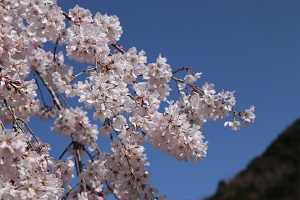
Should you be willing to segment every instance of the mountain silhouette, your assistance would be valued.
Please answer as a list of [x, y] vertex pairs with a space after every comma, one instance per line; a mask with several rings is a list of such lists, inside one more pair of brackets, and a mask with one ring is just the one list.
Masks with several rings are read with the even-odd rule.
[[205, 199], [206, 200], [300, 200], [300, 119], [296, 121], [274, 140], [262, 155], [256, 158], [249, 163], [245, 170], [240, 172], [231, 180], [227, 182], [220, 180], [217, 190], [215, 194]]

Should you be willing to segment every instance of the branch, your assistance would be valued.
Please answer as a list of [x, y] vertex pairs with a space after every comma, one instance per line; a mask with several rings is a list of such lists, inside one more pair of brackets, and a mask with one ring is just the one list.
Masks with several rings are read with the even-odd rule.
[[74, 187], [70, 189], [70, 191], [65, 194], [62, 198], [62, 200], [66, 200], [71, 192], [80, 184], [78, 182]]
[[[193, 89], [193, 91], [197, 92], [198, 93], [203, 95], [204, 93], [204, 91], [198, 87], [191, 84], [186, 84], [189, 86]], [[185, 83], [185, 81], [181, 79], [174, 77], [172, 77], [173, 80], [177, 82]]]
[[72, 17], [68, 17], [70, 16], [64, 11], [63, 10], [63, 14], [66, 18], [67, 19], [70, 21], [72, 21], [71, 18]]
[[176, 70], [173, 72], [171, 73], [173, 74], [178, 73], [180, 71], [186, 70], [189, 74], [190, 72], [190, 68], [187, 68], [183, 67], [181, 68], [180, 68]]
[[70, 109], [70, 107], [68, 103], [64, 97], [60, 94], [57, 92], [54, 93], [66, 104], [64, 105]]
[[99, 158], [101, 153], [99, 146], [98, 145], [94, 139], [94, 137], [93, 139], [90, 135], [90, 137], [92, 141], [96, 146], [97, 154]]
[[28, 130], [33, 136], [38, 143], [40, 143], [38, 139], [33, 132], [25, 122], [21, 119], [16, 117], [13, 112], [11, 108], [8, 105], [5, 99], [3, 100], [7, 109], [8, 109], [12, 116], [13, 120], [14, 127], [15, 125], [24, 133], [26, 132], [23, 129], [23, 127], [22, 129], [17, 121], [21, 121], [26, 127]]
[[39, 91], [41, 95], [41, 96], [44, 106], [46, 106], [46, 103], [42, 92], [36, 77], [34, 76], [36, 76], [35, 73], [33, 73], [35, 80], [36, 83]]
[[73, 80], [82, 74], [87, 72], [94, 71], [96, 70], [96, 66], [95, 68], [91, 68], [82, 70], [82, 71], [75, 75], [73, 75], [69, 82], [65, 83], [67, 84], [70, 84]]
[[115, 50], [117, 50], [121, 53], [123, 54], [126, 52], [119, 46], [121, 45], [116, 44], [112, 44], [113, 47], [117, 49]]
[[57, 159], [61, 160], [61, 159], [65, 153], [66, 153], [68, 149], [73, 143], [73, 140], [63, 152], [59, 158]]
[[20, 118], [16, 118], [16, 120], [20, 121], [25, 125], [28, 130], [38, 143], [40, 143], [40, 142], [36, 136], [26, 123], [21, 119]]
[[55, 64], [56, 62], [56, 52], [58, 44], [58, 42], [60, 38], [58, 37], [56, 40], [56, 42], [54, 47], [53, 56], [53, 60]]
[[[79, 171], [77, 172], [81, 173], [83, 168], [82, 160], [81, 157], [80, 153], [80, 149], [83, 149], [83, 145], [80, 144], [76, 142], [73, 142], [74, 148], [76, 151], [77, 160], [79, 169]], [[86, 186], [85, 179], [81, 179], [81, 190], [82, 188], [85, 193], [86, 191]]]
[[112, 188], [110, 186], [106, 180], [107, 189], [108, 188], [110, 190], [117, 200], [118, 200], [118, 196], [117, 198], [116, 194], [114, 194], [114, 192]]
[[63, 107], [62, 107], [61, 103], [56, 95], [54, 90], [50, 87], [48, 87], [46, 83], [44, 81], [42, 77], [41, 77], [39, 72], [37, 71], [35, 71], [36, 73], [40, 78], [45, 86], [48, 90], [53, 99], [55, 105], [57, 106], [58, 110], [59, 110], [61, 111]]

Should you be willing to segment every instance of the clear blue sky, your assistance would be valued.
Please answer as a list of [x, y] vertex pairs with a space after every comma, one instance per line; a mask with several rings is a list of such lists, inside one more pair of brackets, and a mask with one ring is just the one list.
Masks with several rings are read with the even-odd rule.
[[[155, 0], [147, 1], [129, 0], [58, 0], [58, 4], [67, 10], [76, 4], [89, 9], [94, 13], [97, 11], [119, 16], [124, 33], [119, 43], [126, 49], [133, 46], [140, 50], [144, 49], [148, 58], [148, 62], [154, 62], [159, 54], [168, 58], [168, 63], [175, 69], [182, 67], [189, 67], [194, 71], [203, 71], [202, 77], [198, 83], [200, 85], [207, 81], [215, 84], [218, 91], [223, 90], [236, 90], [237, 109], [247, 108], [251, 105], [255, 104], [257, 117], [254, 124], [248, 128], [235, 132], [223, 127], [224, 121], [212, 122], [204, 126], [203, 133], [209, 142], [208, 154], [200, 164], [180, 162], [157, 151], [153, 151], [151, 147], [147, 146], [147, 155], [151, 165], [148, 169], [153, 175], [151, 180], [153, 186], [159, 188], [161, 194], [167, 194], [170, 200], [195, 200], [214, 192], [220, 179], [228, 180], [241, 170], [256, 156], [260, 155], [271, 142], [277, 137], [279, 133], [300, 116], [300, 1], [294, 0], [285, 1], [281, 0], [254, 0], [250, 1], [240, 0], [230, 0], [226, 1], [216, 0], [188, 0], [184, 1], [174, 0]], [[64, 145], [61, 141], [55, 143], [63, 150]], [[54, 155], [60, 155], [54, 149]], [[63, 138], [59, 136], [55, 140]]]

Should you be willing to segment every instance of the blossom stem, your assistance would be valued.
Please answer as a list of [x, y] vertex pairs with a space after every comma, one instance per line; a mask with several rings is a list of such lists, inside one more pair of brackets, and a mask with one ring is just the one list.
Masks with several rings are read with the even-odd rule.
[[25, 125], [28, 130], [38, 143], [40, 143], [40, 142], [34, 133], [27, 124], [28, 123], [25, 123], [22, 119], [18, 118], [15, 119], [19, 121], [20, 121]]
[[59, 110], [61, 111], [63, 107], [62, 107], [61, 103], [56, 95], [54, 90], [50, 87], [47, 86], [43, 79], [40, 75], [38, 71], [36, 71], [36, 74], [39, 76], [43, 83], [45, 85], [53, 99], [55, 105], [57, 106], [58, 110]]
[[116, 44], [112, 44], [113, 47], [117, 49], [120, 53], [124, 54], [126, 52], [119, 46], [121, 45]]
[[58, 42], [60, 38], [58, 37], [56, 40], [56, 42], [54, 47], [53, 56], [53, 60], [55, 64], [56, 62], [56, 52], [58, 44]]
[[16, 117], [13, 112], [11, 108], [8, 105], [5, 99], [3, 100], [4, 102], [6, 107], [9, 111], [11, 114], [14, 122], [14, 126], [16, 126], [21, 130], [23, 131], [21, 132], [25, 132], [20, 126], [18, 122], [16, 121], [21, 121], [26, 127], [28, 130], [32, 135], [38, 143], [40, 143], [38, 139], [33, 132], [25, 122], [21, 119]]
[[111, 191], [115, 198], [118, 200], [118, 198], [115, 194], [113, 190], [107, 181], [106, 182], [107, 188]]
[[69, 21], [73, 21], [71, 19], [71, 17], [69, 17], [69, 15], [64, 11], [63, 10], [63, 14], [67, 20], [68, 19]]
[[40, 86], [36, 77], [36, 75], [37, 74], [33, 73], [35, 80], [36, 83], [39, 91], [41, 95], [41, 96], [44, 106], [46, 106], [46, 103], [43, 95], [41, 90]]
[[58, 159], [58, 160], [62, 160], [61, 159], [67, 151], [69, 147], [73, 144], [73, 140], [63, 152]]
[[185, 70], [189, 73], [190, 72], [190, 68], [183, 67], [178, 69], [171, 73], [173, 74], [178, 73], [180, 71], [184, 71]]

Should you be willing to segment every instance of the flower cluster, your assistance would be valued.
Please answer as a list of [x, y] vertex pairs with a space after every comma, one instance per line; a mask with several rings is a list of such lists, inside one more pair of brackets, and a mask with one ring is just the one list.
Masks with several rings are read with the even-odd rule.
[[169, 107], [165, 108], [165, 114], [161, 115], [159, 120], [154, 129], [149, 130], [149, 134], [152, 138], [151, 142], [155, 149], [160, 149], [168, 154], [168, 155], [173, 156], [180, 161], [189, 161], [194, 156], [196, 162], [200, 161], [202, 157], [206, 155], [207, 146], [207, 142], [203, 141], [204, 137], [200, 130], [201, 126], [194, 124], [190, 124], [185, 113], [181, 112], [181, 109], [177, 102], [173, 105], [171, 101]]
[[7, 123], [11, 123], [12, 121], [11, 109], [13, 109], [15, 116], [22, 119], [26, 121], [32, 116], [36, 114], [39, 109], [39, 100], [35, 100], [36, 95], [36, 91], [37, 87], [34, 80], [28, 81], [15, 80], [7, 76], [3, 76], [0, 72], [0, 101], [5, 102], [5, 105], [0, 103], [0, 116], [5, 124]]
[[57, 39], [64, 29], [66, 25], [64, 21], [65, 17], [61, 9], [57, 5], [55, 0], [38, 1], [36, 0], [21, 0], [20, 3], [21, 8], [20, 11], [22, 12], [21, 17], [26, 20], [28, 24], [27, 28], [31, 33], [35, 35], [36, 38], [40, 38], [45, 41], [52, 39]]
[[116, 16], [112, 16], [102, 15], [98, 12], [93, 19], [91, 14], [89, 10], [81, 8], [76, 5], [74, 9], [70, 9], [69, 14], [71, 16], [72, 22], [70, 27], [67, 32], [67, 38], [66, 43], [68, 44], [66, 48], [68, 57], [69, 56], [70, 59], [74, 59], [78, 62], [88, 62], [86, 63], [104, 62], [105, 58], [110, 52], [108, 44], [112, 44], [116, 42], [120, 37], [122, 33], [122, 29], [120, 26], [120, 22]]
[[57, 114], [58, 110], [55, 106], [51, 108], [50, 108], [46, 106], [42, 106], [44, 107], [40, 107], [39, 112], [38, 110], [37, 115], [43, 120], [50, 120], [54, 119]]
[[0, 161], [0, 169], [1, 173], [0, 178], [0, 198], [5, 199], [60, 199], [63, 193], [63, 189], [73, 176], [73, 170], [74, 164], [69, 157], [66, 162], [57, 161], [56, 163], [49, 155], [50, 146], [46, 144], [36, 143], [28, 146], [28, 142], [30, 139], [27, 134], [16, 132], [10, 129], [5, 129], [1, 123], [0, 132], [0, 152], [1, 156]]
[[[154, 147], [181, 161], [188, 161], [192, 159], [198, 162], [206, 155], [208, 147], [203, 135], [203, 124], [209, 120], [219, 120], [231, 115], [230, 119], [223, 124], [237, 131], [243, 124], [246, 128], [255, 121], [254, 106], [240, 113], [234, 109], [236, 102], [233, 92], [225, 91], [217, 92], [212, 83], [205, 83], [201, 88], [195, 85], [202, 73], [192, 73], [187, 67], [173, 71], [166, 58], [159, 55], [155, 63], [147, 63], [146, 51], [138, 51], [133, 47], [126, 50], [116, 43], [123, 33], [118, 17], [97, 13], [93, 16], [89, 10], [76, 6], [66, 13], [58, 6], [56, 0], [1, 0], [0, 5], [0, 146], [0, 199], [105, 199], [105, 195], [113, 194], [117, 199], [164, 199], [166, 196], [156, 197], [158, 190], [150, 185], [147, 159], [144, 146], [147, 141]], [[42, 143], [27, 124], [35, 114], [43, 120], [53, 120], [52, 132], [59, 133], [73, 140], [57, 161], [49, 155], [50, 145]], [[98, 140], [99, 129], [102, 136], [110, 139], [111, 151], [104, 151]], [[65, 65], [65, 58], [90, 65], [82, 69]], [[74, 107], [67, 99], [73, 97], [86, 108]], [[44, 51], [44, 43], [52, 41], [54, 46], [53, 51]], [[177, 91], [180, 98], [174, 101], [170, 99], [170, 92]], [[103, 124], [100, 129], [91, 123], [89, 116]], [[50, 93], [52, 105], [46, 105], [44, 93]], [[67, 185], [76, 173], [78, 184]], [[187, 71], [183, 79], [177, 78], [177, 74]], [[170, 90], [172, 81], [176, 86], [175, 90]], [[62, 160], [67, 152], [73, 155]], [[56, 52], [58, 48], [65, 48], [60, 52]], [[68, 19], [70, 26], [65, 26]]]
[[[64, 64], [64, 56], [61, 51], [58, 54], [54, 55], [50, 52], [45, 52], [43, 48], [38, 48], [34, 50], [33, 50], [31, 54], [28, 59], [28, 64], [31, 68], [31, 70], [39, 74], [43, 81], [47, 86], [56, 89], [56, 88], [60, 89], [59, 80], [57, 79], [62, 80], [65, 82], [69, 82], [70, 81], [72, 77], [73, 71], [72, 67], [69, 66]], [[54, 77], [58, 77], [59, 78], [54, 78]]]
[[77, 107], [76, 108], [66, 109], [61, 110], [58, 117], [54, 123], [54, 125], [51, 129], [52, 131], [56, 133], [60, 133], [64, 136], [67, 137], [71, 137], [73, 141], [83, 144], [88, 144], [93, 142], [91, 141], [97, 140], [99, 134], [97, 125], [92, 125], [89, 120], [90, 119], [86, 116], [87, 112], [82, 111], [82, 109]]
[[89, 161], [88, 162], [86, 167], [82, 173], [79, 176], [81, 180], [86, 180], [86, 182], [89, 186], [89, 187], [93, 188], [95, 192], [100, 193], [98, 192], [103, 192], [103, 185], [106, 181], [106, 178], [108, 171], [105, 164], [106, 162], [106, 160], [102, 160], [98, 159], [99, 160], [94, 160], [93, 162]]
[[94, 20], [95, 22], [103, 27], [106, 35], [109, 40], [109, 44], [115, 44], [120, 38], [123, 32], [122, 28], [120, 25], [120, 23], [118, 17], [114, 15], [110, 16], [106, 15], [108, 14], [101, 15], [99, 12], [95, 14]]
[[[149, 179], [148, 178], [152, 175], [144, 167], [150, 164], [146, 160], [147, 158], [145, 154], [143, 154], [144, 150], [143, 146], [136, 144], [124, 144], [114, 139], [111, 144], [113, 153], [113, 155], [108, 155], [106, 158], [106, 166], [108, 170], [106, 175], [111, 185], [109, 186], [113, 189], [113, 193], [120, 199], [155, 199], [154, 193], [159, 191], [155, 188], [151, 187]], [[164, 198], [163, 195], [159, 200]]]
[[242, 122], [245, 127], [247, 127], [252, 123], [254, 122], [255, 116], [254, 111], [255, 109], [253, 105], [248, 109], [244, 109], [246, 110], [244, 112], [234, 113], [234, 117], [230, 121], [226, 121], [224, 124], [224, 126], [228, 126], [233, 130], [239, 130], [241, 128], [241, 124], [240, 121], [236, 120], [236, 118], [239, 118]]
[[169, 64], [166, 63], [167, 59], [160, 56], [159, 56], [156, 63], [152, 63], [147, 66], [148, 70], [144, 75], [143, 73], [143, 78], [147, 79], [148, 81], [148, 87], [149, 89], [153, 89], [159, 93], [162, 97], [161, 98], [166, 101], [165, 95], [169, 93], [170, 89], [168, 85], [167, 85], [171, 80], [172, 75], [172, 71]]
[[135, 103], [129, 92], [128, 84], [133, 82], [144, 71], [146, 59], [143, 52], [137, 53], [136, 49], [132, 48], [125, 54], [118, 53], [107, 57], [105, 62], [107, 63], [102, 65], [99, 71], [91, 71], [89, 78], [85, 82], [79, 81], [71, 85], [65, 82], [60, 81], [56, 81], [56, 85], [60, 84], [64, 91], [68, 96], [72, 96], [76, 95], [80, 97], [78, 102], [83, 102], [87, 108], [95, 107], [96, 110], [92, 118], [97, 119], [99, 118], [101, 122], [104, 122], [106, 118], [109, 118], [120, 113], [125, 112], [130, 113], [135, 107]]

